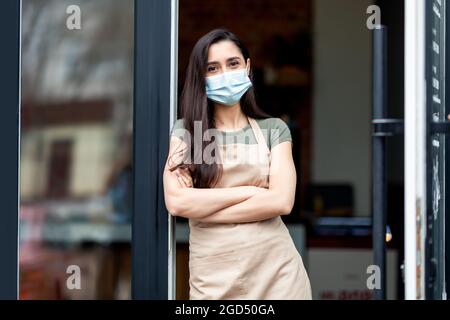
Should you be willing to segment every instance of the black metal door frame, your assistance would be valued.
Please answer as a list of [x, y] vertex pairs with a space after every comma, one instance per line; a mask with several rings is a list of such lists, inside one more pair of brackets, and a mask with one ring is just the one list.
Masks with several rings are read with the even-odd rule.
[[2, 8], [0, 12], [0, 38], [2, 42], [2, 49], [0, 55], [0, 86], [2, 94], [2, 115], [0, 119], [0, 143], [3, 155], [0, 165], [0, 174], [2, 178], [0, 188], [0, 201], [1, 205], [0, 216], [0, 251], [2, 255], [0, 266], [0, 299], [17, 299], [18, 295], [18, 235], [19, 191], [19, 132], [20, 78], [20, 0], [7, 0], [2, 2]]
[[171, 8], [173, 1], [163, 0], [135, 0], [135, 36], [134, 111], [134, 214], [132, 236], [133, 253], [132, 258], [132, 299], [168, 299], [168, 214], [165, 207], [163, 194], [162, 173], [168, 151], [171, 103], [170, 99], [171, 93]]
[[[441, 37], [448, 14], [450, 7], [444, 2], [427, 1], [425, 13], [426, 25], [425, 39], [426, 90], [426, 130], [427, 134], [426, 149], [426, 172], [427, 224], [425, 242], [425, 299], [442, 299], [445, 288], [446, 269], [445, 252], [446, 232], [445, 225], [439, 221], [448, 217], [449, 200], [446, 195], [446, 186], [450, 180], [448, 170], [450, 163], [449, 158], [446, 153], [441, 160], [442, 147], [448, 154], [449, 136], [450, 130], [446, 115], [450, 113], [446, 97], [450, 92], [444, 76], [449, 68], [447, 61], [449, 56], [446, 47], [446, 42], [449, 36], [447, 31], [445, 37]], [[436, 88], [432, 79], [436, 79], [439, 84]], [[433, 97], [437, 97], [441, 100], [438, 104]], [[439, 146], [434, 146], [433, 141], [439, 142]], [[440, 48], [436, 54], [435, 44]], [[439, 17], [435, 10], [440, 10]], [[444, 166], [439, 165], [439, 158]], [[442, 91], [442, 81], [445, 85]], [[434, 211], [436, 205], [437, 215]], [[444, 28], [449, 30], [448, 25]], [[436, 198], [438, 195], [442, 199]]]

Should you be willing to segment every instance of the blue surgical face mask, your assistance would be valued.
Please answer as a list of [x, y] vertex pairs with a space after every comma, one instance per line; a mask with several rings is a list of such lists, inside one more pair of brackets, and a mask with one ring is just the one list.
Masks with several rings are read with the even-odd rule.
[[206, 94], [208, 98], [212, 100], [221, 104], [228, 105], [233, 105], [239, 102], [241, 98], [244, 94], [252, 85], [252, 84], [247, 74], [247, 69], [245, 68], [243, 69], [235, 70], [221, 73], [221, 74], [208, 77], [205, 78], [206, 84]]

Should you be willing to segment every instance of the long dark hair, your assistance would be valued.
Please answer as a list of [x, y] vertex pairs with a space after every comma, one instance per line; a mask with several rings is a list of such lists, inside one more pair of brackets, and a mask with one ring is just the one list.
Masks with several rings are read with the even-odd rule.
[[[186, 77], [180, 100], [180, 114], [184, 124], [184, 128], [190, 135], [190, 137], [194, 137], [194, 121], [201, 121], [202, 137], [204, 136], [206, 130], [216, 128], [214, 121], [214, 104], [211, 100], [207, 99], [205, 87], [205, 75], [207, 67], [208, 52], [211, 45], [224, 40], [232, 41], [240, 50], [246, 62], [249, 57], [249, 51], [237, 36], [228, 30], [223, 28], [219, 28], [211, 31], [199, 39], [195, 45], [190, 56], [186, 73]], [[194, 187], [201, 188], [210, 188], [216, 185], [222, 174], [222, 165], [216, 161], [211, 164], [203, 163], [191, 163], [187, 164], [187, 159], [194, 154], [194, 143], [191, 143], [190, 152], [186, 152], [184, 159], [179, 163], [173, 166], [170, 170], [174, 170], [179, 167], [184, 167], [188, 168], [193, 179]], [[242, 97], [240, 101], [241, 108], [244, 114], [252, 118], [258, 119], [271, 117], [267, 113], [263, 112], [257, 105], [254, 90], [252, 85]], [[209, 142], [202, 138], [201, 154], [203, 154], [205, 147], [217, 141]], [[253, 83], [253, 74], [250, 68], [249, 77]]]

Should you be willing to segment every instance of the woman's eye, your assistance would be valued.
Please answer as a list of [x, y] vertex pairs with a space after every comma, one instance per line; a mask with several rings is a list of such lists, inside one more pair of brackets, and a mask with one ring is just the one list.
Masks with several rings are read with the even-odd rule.
[[239, 65], [239, 62], [238, 61], [234, 61], [230, 63], [230, 66], [234, 67], [235, 66]]
[[207, 70], [209, 72], [213, 72], [215, 69], [215, 67], [208, 67]]

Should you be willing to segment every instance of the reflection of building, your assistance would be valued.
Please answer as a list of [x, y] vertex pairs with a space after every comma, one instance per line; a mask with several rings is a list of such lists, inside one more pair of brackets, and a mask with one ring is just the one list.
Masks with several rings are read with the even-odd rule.
[[115, 158], [114, 133], [110, 125], [112, 113], [111, 104], [106, 101], [94, 101], [90, 102], [74, 102], [56, 105], [22, 105], [21, 167], [22, 176], [21, 189], [22, 202], [28, 199], [83, 197], [101, 193], [105, 187], [104, 182], [111, 169], [111, 159]]
[[[22, 81], [20, 179], [21, 210], [20, 219], [20, 296], [25, 299], [47, 298], [67, 299], [130, 298], [130, 293], [131, 181], [130, 168], [132, 136], [133, 44], [133, 1], [113, 0], [81, 1], [82, 24], [80, 30], [66, 29], [66, 9], [71, 1], [45, 0], [23, 0], [22, 21]], [[75, 292], [65, 290], [66, 264], [78, 264], [87, 277], [83, 291]], [[41, 292], [37, 289], [49, 283]]]

